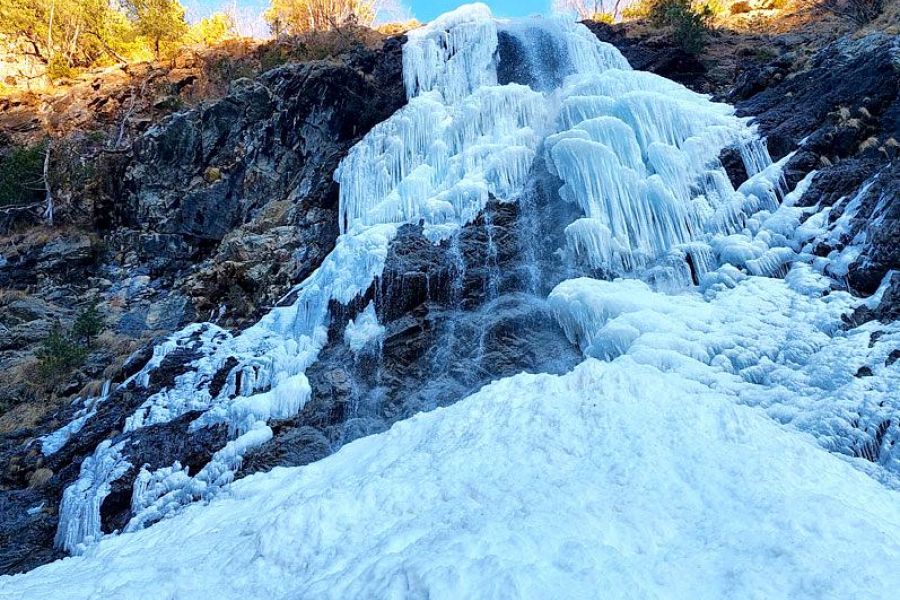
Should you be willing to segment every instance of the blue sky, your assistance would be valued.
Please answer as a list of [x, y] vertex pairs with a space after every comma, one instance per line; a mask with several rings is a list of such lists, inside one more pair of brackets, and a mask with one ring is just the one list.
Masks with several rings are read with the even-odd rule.
[[[245, 33], [261, 33], [257, 30], [261, 25], [261, 14], [269, 4], [269, 0], [181, 0], [187, 8], [189, 20], [195, 21], [211, 13], [226, 7], [236, 7], [244, 26], [248, 29]], [[547, 12], [552, 0], [487, 0], [496, 16], [520, 16]], [[400, 0], [403, 6], [409, 10], [420, 21], [425, 22], [464, 3], [464, 0]]]

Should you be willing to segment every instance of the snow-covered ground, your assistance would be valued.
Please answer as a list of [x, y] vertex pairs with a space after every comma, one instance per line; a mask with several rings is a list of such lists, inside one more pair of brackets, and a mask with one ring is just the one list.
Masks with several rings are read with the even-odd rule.
[[608, 364], [591, 358], [567, 375], [521, 375], [493, 384], [458, 404], [396, 424], [389, 432], [356, 441], [319, 463], [252, 476], [233, 485], [230, 493], [136, 534], [107, 538], [83, 556], [70, 558], [0, 582], [0, 598], [233, 599], [332, 598], [890, 598], [896, 593], [895, 573], [900, 555], [900, 494], [877, 483], [840, 456], [826, 452], [810, 437], [784, 428], [754, 408], [738, 405], [703, 385], [623, 356]]

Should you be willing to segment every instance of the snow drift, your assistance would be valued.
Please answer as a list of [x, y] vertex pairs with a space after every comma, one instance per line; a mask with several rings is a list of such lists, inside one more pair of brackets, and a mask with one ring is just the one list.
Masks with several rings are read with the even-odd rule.
[[838, 456], [823, 451], [811, 438], [786, 430], [756, 410], [738, 405], [705, 386], [623, 357], [609, 364], [590, 359], [565, 376], [522, 375], [493, 384], [458, 404], [401, 422], [388, 432], [353, 442], [331, 457], [300, 469], [280, 469], [235, 483], [228, 494], [143, 531], [105, 540], [85, 556], [70, 558], [0, 583], [2, 597], [155, 599], [186, 598], [478, 598], [720, 598], [724, 597], [807, 598], [891, 597], [894, 584], [892, 574], [900, 554], [900, 493], [885, 488]]

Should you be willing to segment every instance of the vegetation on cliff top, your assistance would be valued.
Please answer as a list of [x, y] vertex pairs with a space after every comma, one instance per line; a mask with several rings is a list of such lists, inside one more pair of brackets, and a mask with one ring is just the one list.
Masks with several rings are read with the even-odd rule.
[[189, 27], [185, 19], [185, 10], [178, 0], [123, 0], [121, 4], [98, 0], [0, 0], [0, 37], [22, 58], [43, 66], [48, 77], [53, 80], [71, 76], [79, 69], [167, 56], [186, 43], [214, 44], [236, 35], [233, 17], [217, 13]]

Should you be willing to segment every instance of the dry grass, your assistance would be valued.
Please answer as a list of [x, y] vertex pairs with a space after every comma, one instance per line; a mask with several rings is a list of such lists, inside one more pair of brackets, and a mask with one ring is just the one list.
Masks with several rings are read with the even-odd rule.
[[29, 477], [28, 482], [28, 488], [39, 488], [44, 486], [52, 477], [54, 473], [51, 469], [44, 467], [36, 469]]
[[404, 22], [399, 22], [387, 23], [380, 25], [375, 28], [379, 33], [388, 36], [393, 36], [405, 33], [422, 25], [417, 19], [412, 19]]
[[[111, 330], [107, 330], [100, 334], [95, 341], [96, 346], [105, 350], [110, 354], [109, 364], [102, 374], [103, 381], [110, 380], [115, 380], [121, 371], [122, 366], [129, 357], [139, 348], [151, 343], [152, 337], [148, 334], [140, 338], [132, 338], [118, 334]], [[95, 382], [97, 386], [96, 391], [92, 392], [93, 396], [99, 393], [102, 382]]]
[[33, 427], [39, 423], [46, 415], [64, 405], [65, 400], [56, 398], [43, 388], [43, 380], [39, 374], [39, 362], [35, 357], [30, 357], [15, 365], [7, 366], [0, 375], [0, 387], [6, 390], [14, 390], [18, 395], [16, 404], [0, 415], [0, 434], [8, 433], [17, 429]]
[[27, 298], [28, 294], [20, 290], [2, 288], [0, 291], [0, 306], [7, 306], [13, 302]]

